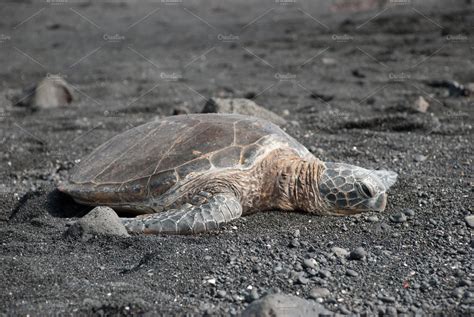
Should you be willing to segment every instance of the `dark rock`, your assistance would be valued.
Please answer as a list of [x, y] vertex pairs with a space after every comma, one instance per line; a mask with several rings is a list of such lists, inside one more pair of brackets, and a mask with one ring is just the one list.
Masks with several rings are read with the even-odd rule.
[[360, 260], [364, 259], [367, 255], [367, 253], [363, 247], [359, 247], [350, 252], [349, 259], [350, 260]]
[[207, 101], [201, 113], [233, 113], [252, 116], [258, 117], [272, 122], [276, 124], [281, 126], [286, 124], [286, 120], [275, 113], [262, 107], [258, 105], [253, 101], [248, 99], [242, 98], [212, 98]]
[[412, 209], [405, 209], [402, 211], [406, 216], [411, 217], [413, 217], [415, 215], [415, 211]]
[[468, 88], [467, 90], [464, 86], [457, 82], [452, 80], [435, 80], [427, 83], [429, 86], [437, 88], [447, 88], [448, 90], [449, 96], [456, 97], [465, 96], [469, 96], [470, 92]]
[[292, 295], [274, 294], [272, 295], [268, 295], [259, 300], [253, 302], [242, 312], [242, 317], [312, 317], [321, 315], [328, 316], [332, 316], [333, 314], [321, 305], [313, 301], [306, 300]]
[[395, 303], [395, 301], [396, 301], [394, 297], [390, 296], [386, 296], [380, 295], [382, 296], [378, 296], [378, 300], [379, 299], [385, 303]]

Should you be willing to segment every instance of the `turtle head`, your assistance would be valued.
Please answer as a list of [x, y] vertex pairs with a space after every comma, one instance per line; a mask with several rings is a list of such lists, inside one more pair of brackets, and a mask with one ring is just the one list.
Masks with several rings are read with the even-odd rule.
[[329, 214], [338, 215], [344, 215], [355, 214], [367, 211], [382, 211], [386, 208], [387, 198], [386, 191], [396, 182], [397, 176], [395, 172], [384, 170], [370, 170], [348, 164], [338, 163], [326, 162], [320, 175], [319, 188], [320, 197], [322, 198], [324, 211]]

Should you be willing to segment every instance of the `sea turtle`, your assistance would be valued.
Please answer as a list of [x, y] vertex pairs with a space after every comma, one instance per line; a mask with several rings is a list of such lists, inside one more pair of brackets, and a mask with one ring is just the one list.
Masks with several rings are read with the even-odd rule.
[[342, 163], [321, 162], [302, 145], [274, 124], [262, 119], [234, 114], [194, 114], [173, 116], [147, 123], [124, 132], [102, 144], [76, 166], [68, 182], [60, 185], [59, 190], [70, 195], [79, 203], [90, 205], [106, 205], [118, 211], [124, 210], [137, 214], [132, 218], [121, 218], [129, 233], [161, 234], [188, 234], [208, 231], [249, 213], [265, 210], [294, 210], [325, 215], [347, 215], [372, 210], [381, 212], [385, 209], [387, 197], [386, 191], [396, 180], [397, 174], [391, 171], [366, 169]]

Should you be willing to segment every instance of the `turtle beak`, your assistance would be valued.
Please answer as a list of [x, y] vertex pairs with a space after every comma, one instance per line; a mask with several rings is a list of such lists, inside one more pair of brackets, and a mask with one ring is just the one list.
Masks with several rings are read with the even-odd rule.
[[392, 186], [394, 185], [397, 179], [398, 175], [398, 174], [392, 171], [384, 170], [376, 170], [372, 172], [374, 173], [372, 174], [377, 175], [377, 176], [385, 188], [385, 190], [387, 190]]

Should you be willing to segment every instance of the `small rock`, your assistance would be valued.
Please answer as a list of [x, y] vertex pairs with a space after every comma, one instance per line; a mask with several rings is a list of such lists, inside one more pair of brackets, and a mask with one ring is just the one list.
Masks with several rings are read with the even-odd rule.
[[214, 278], [208, 278], [206, 282], [211, 285], [216, 285], [216, 279]]
[[414, 160], [417, 162], [422, 162], [426, 160], [427, 158], [428, 157], [420, 154], [415, 154], [414, 156]]
[[281, 126], [286, 124], [286, 120], [275, 113], [269, 110], [258, 105], [253, 101], [248, 99], [242, 98], [212, 98], [207, 101], [201, 113], [233, 113], [245, 115], [258, 117], [272, 122], [276, 124]]
[[430, 105], [422, 96], [419, 96], [416, 100], [413, 105], [414, 110], [415, 110], [422, 113], [426, 113]]
[[208, 256], [204, 256], [204, 260], [208, 261], [212, 259], [212, 257], [207, 255]]
[[352, 277], [357, 277], [359, 275], [356, 271], [349, 269], [346, 270], [346, 275]]
[[412, 209], [405, 209], [402, 211], [406, 216], [411, 217], [413, 217], [415, 215], [415, 211]]
[[295, 316], [301, 317], [326, 316], [332, 316], [333, 314], [321, 305], [313, 301], [303, 299], [293, 295], [271, 294], [253, 302], [242, 312], [242, 317], [272, 317]]
[[321, 270], [320, 269], [319, 274], [322, 278], [328, 278], [332, 276], [330, 275], [332, 275], [330, 271], [326, 270]]
[[359, 247], [350, 252], [349, 256], [349, 260], [360, 260], [364, 259], [367, 255], [367, 253], [363, 247]]
[[296, 248], [300, 246], [300, 244], [297, 238], [294, 238], [290, 243], [290, 247]]
[[102, 206], [98, 206], [93, 209], [86, 215], [70, 226], [65, 232], [65, 236], [69, 238], [78, 238], [87, 239], [95, 235], [111, 235], [127, 237], [129, 236], [125, 227], [113, 209]]
[[217, 297], [220, 298], [225, 298], [227, 294], [225, 290], [218, 290], [216, 293]]
[[259, 299], [259, 296], [257, 291], [254, 287], [246, 297], [245, 300], [249, 303], [253, 302], [254, 301]]
[[404, 213], [400, 212], [398, 212], [390, 216], [389, 220], [395, 223], [403, 223], [407, 221], [407, 217]]
[[466, 216], [465, 219], [465, 220], [467, 224], [470, 228], [474, 228], [474, 215], [468, 215], [470, 216]]
[[315, 269], [317, 262], [312, 258], [308, 258], [310, 259], [304, 259], [303, 261], [303, 265], [306, 269], [307, 268]]
[[300, 231], [301, 230], [297, 229], [293, 232], [293, 236], [296, 238], [300, 237]]
[[299, 283], [304, 285], [309, 283], [309, 279], [305, 277], [301, 274], [300, 274], [297, 279], [298, 283]]
[[331, 250], [336, 256], [341, 257], [347, 257], [350, 253], [349, 251], [343, 248], [336, 247], [332, 247]]
[[368, 222], [370, 222], [374, 223], [379, 221], [379, 218], [377, 216], [373, 215], [374, 216], [369, 216], [367, 219]]
[[313, 288], [310, 292], [309, 296], [314, 299], [327, 297], [328, 296], [331, 294], [330, 291], [326, 288]]
[[394, 297], [390, 296], [378, 296], [378, 300], [379, 299], [385, 303], [394, 303], [396, 301]]
[[26, 90], [20, 95], [14, 98], [13, 102], [17, 106], [29, 107], [33, 109], [46, 108], [53, 108], [67, 106], [74, 100], [72, 90], [65, 80], [61, 77], [57, 75], [49, 75], [43, 79], [35, 86]]
[[399, 315], [397, 313], [397, 309], [395, 308], [396, 307], [390, 306], [388, 307], [387, 307], [386, 311], [386, 315], [389, 316], [395, 316]]
[[464, 286], [468, 286], [469, 288], [472, 284], [473, 283], [469, 280], [467, 279], [463, 279], [458, 282], [458, 286], [462, 287]]
[[439, 88], [447, 88], [448, 90], [449, 96], [457, 97], [464, 96], [469, 96], [470, 92], [469, 89], [466, 88], [461, 84], [456, 81], [452, 80], [436, 80], [434, 81], [428, 82], [428, 85], [432, 87]]
[[189, 114], [190, 112], [188, 108], [184, 106], [178, 106], [173, 109], [172, 115], [182, 115]]

